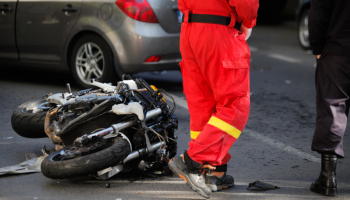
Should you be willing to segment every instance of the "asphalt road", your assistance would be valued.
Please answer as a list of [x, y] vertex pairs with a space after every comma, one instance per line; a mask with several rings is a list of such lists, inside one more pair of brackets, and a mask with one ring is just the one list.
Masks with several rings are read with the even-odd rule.
[[[300, 48], [297, 41], [295, 22], [288, 22], [280, 26], [259, 26], [254, 28], [252, 36], [248, 42], [252, 50], [251, 73], [251, 106], [250, 117], [245, 130], [230, 151], [232, 158], [229, 163], [228, 173], [234, 176], [236, 185], [232, 188], [213, 194], [211, 199], [322, 199], [322, 196], [309, 192], [309, 186], [311, 181], [317, 178], [320, 170], [320, 162], [319, 155], [310, 149], [316, 115], [315, 106], [315, 89], [314, 82], [315, 58]], [[154, 199], [204, 199], [189, 188], [181, 179], [174, 177], [164, 177], [153, 179], [148, 178], [135, 181], [120, 178], [108, 181], [112, 186], [108, 189], [104, 187], [106, 182], [88, 178], [82, 178], [66, 180], [51, 180], [38, 173], [33, 174], [6, 176], [0, 177], [0, 200], [7, 199]], [[41, 155], [40, 149], [44, 145], [52, 147], [50, 139], [29, 139], [20, 137], [12, 130], [10, 121], [13, 110], [22, 103], [50, 92], [54, 93], [66, 91], [65, 84], [71, 82], [74, 90], [78, 90], [69, 75], [41, 72], [25, 69], [9, 70], [5, 68], [0, 75], [0, 167], [10, 166], [23, 162], [30, 153]], [[150, 83], [163, 88], [178, 97], [176, 114], [179, 119], [179, 129], [176, 133], [179, 138], [178, 154], [187, 149], [190, 138], [189, 131], [189, 114], [186, 108], [186, 99], [182, 91], [182, 80], [179, 70], [165, 73], [145, 73], [134, 75], [143, 77]], [[333, 199], [350, 199], [350, 159], [343, 159], [338, 162], [337, 178], [338, 182], [338, 197]], [[252, 190], [246, 190], [249, 183], [258, 180], [280, 186], [281, 189], [268, 191]], [[350, 153], [350, 132], [346, 131], [344, 139], [344, 148], [346, 156]]]

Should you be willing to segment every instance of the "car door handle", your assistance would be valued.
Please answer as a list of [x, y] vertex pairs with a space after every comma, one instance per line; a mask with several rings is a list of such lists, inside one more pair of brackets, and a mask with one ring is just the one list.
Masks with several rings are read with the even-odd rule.
[[76, 8], [73, 8], [72, 5], [68, 5], [62, 9], [62, 11], [67, 12], [75, 12], [79, 9]]
[[12, 8], [7, 6], [6, 3], [4, 6], [0, 8], [0, 11], [9, 12], [13, 11], [12, 10]]

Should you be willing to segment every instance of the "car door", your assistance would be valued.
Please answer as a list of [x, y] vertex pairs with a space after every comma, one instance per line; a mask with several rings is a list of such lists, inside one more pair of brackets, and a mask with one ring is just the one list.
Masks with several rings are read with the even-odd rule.
[[17, 13], [17, 22], [16, 26], [17, 34], [17, 43], [19, 51], [19, 57], [21, 61], [42, 62], [59, 63], [63, 60], [64, 48], [67, 38], [69, 34], [76, 22], [80, 14], [83, 0], [73, 0], [69, 1], [65, 0], [18, 0]]
[[15, 28], [15, 14], [16, 10], [17, 0], [0, 0], [0, 60], [8, 59], [9, 60], [18, 60], [18, 52], [16, 47]]

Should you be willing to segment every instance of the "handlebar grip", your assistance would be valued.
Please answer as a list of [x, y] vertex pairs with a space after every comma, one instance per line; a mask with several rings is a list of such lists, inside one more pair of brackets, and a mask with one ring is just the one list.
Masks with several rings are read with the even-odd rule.
[[156, 96], [157, 95], [157, 91], [154, 90], [146, 81], [141, 78], [139, 78], [139, 81], [143, 86], [144, 87], [149, 91], [151, 92], [152, 96]]

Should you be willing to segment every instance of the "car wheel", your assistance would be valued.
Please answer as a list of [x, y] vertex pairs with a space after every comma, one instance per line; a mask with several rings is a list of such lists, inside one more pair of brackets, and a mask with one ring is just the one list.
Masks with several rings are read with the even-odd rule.
[[74, 46], [72, 53], [70, 66], [72, 74], [75, 80], [80, 87], [87, 88], [91, 87], [90, 82], [92, 78], [98, 78], [100, 82], [106, 83], [110, 83], [113, 79], [119, 79], [118, 75], [115, 73], [114, 66], [113, 54], [110, 49], [107, 43], [103, 39], [96, 35], [86, 35], [80, 38]]
[[307, 50], [311, 49], [311, 47], [309, 43], [309, 37], [308, 20], [309, 10], [305, 10], [301, 15], [298, 27], [298, 32], [299, 42], [302, 47], [303, 48]]

